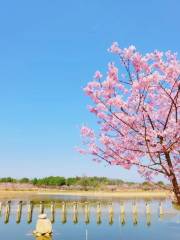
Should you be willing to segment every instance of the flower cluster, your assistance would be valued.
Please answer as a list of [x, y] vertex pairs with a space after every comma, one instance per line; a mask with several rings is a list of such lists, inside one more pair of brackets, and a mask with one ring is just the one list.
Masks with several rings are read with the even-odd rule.
[[157, 51], [143, 55], [138, 52], [133, 45], [122, 50], [116, 42], [109, 48], [109, 52], [116, 54], [120, 63], [118, 67], [113, 63], [109, 63], [107, 74], [104, 78], [98, 70], [95, 74], [93, 81], [89, 82], [84, 89], [85, 93], [92, 99], [93, 105], [89, 107], [90, 112], [97, 116], [99, 127], [99, 133], [95, 134], [93, 130], [84, 126], [82, 127], [81, 132], [82, 136], [90, 140], [86, 141], [88, 152], [96, 156], [95, 161], [99, 159], [113, 165], [119, 165], [127, 169], [131, 168], [131, 166], [137, 166], [139, 173], [143, 176], [148, 179], [159, 173], [164, 175], [171, 179], [179, 180], [180, 166], [180, 157], [179, 159], [180, 146], [180, 63], [177, 58], [177, 54], [174, 54], [169, 51], [165, 53]]

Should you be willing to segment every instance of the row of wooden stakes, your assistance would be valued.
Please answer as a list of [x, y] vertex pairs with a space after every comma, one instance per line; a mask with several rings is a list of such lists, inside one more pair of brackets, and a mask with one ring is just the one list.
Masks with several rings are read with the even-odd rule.
[[[4, 222], [6, 225], [9, 221], [11, 209], [11, 201], [8, 201], [4, 206]], [[132, 216], [133, 224], [138, 224], [138, 208], [136, 203], [135, 201], [132, 205]], [[27, 223], [31, 224], [32, 220], [34, 204], [31, 202], [29, 202], [27, 208]], [[65, 202], [63, 202], [61, 206], [61, 221], [63, 224], [67, 222], [67, 206]], [[86, 224], [90, 223], [90, 206], [88, 202], [84, 204], [84, 219]], [[20, 223], [22, 214], [23, 202], [19, 201], [17, 205], [16, 216], [16, 224]], [[78, 203], [74, 201], [73, 205], [73, 209], [72, 213], [73, 223], [78, 223]], [[101, 218], [102, 212], [101, 203], [97, 203], [96, 210], [96, 220], [97, 224], [101, 224]], [[120, 220], [122, 225], [124, 225], [126, 220], [125, 219], [126, 215], [125, 210], [125, 206], [123, 202], [120, 205]], [[151, 225], [151, 210], [150, 203], [146, 203], [146, 219], [147, 225]], [[109, 204], [109, 224], [113, 224], [114, 222], [114, 212], [113, 203]], [[53, 224], [55, 221], [55, 203], [51, 201], [50, 208], [50, 212], [51, 214], [50, 219]], [[45, 204], [42, 202], [40, 202], [39, 207], [39, 214], [41, 214], [45, 212]], [[159, 207], [159, 216], [162, 217], [164, 213], [163, 210], [162, 202], [160, 202]], [[2, 215], [3, 206], [1, 202], [0, 205], [0, 215]]]

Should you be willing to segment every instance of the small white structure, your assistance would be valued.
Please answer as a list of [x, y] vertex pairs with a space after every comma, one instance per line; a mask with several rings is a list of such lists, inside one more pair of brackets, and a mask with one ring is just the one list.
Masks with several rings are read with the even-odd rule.
[[37, 225], [36, 223], [36, 228], [33, 232], [34, 235], [38, 237], [39, 236], [51, 236], [52, 234], [52, 225], [49, 219], [48, 219], [46, 214], [41, 214], [38, 216]]

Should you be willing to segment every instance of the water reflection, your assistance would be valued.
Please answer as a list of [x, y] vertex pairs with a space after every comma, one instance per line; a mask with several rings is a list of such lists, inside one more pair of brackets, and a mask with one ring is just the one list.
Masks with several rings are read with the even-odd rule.
[[2, 203], [0, 201], [0, 218], [2, 214]]
[[[164, 201], [160, 200], [154, 201], [140, 201], [136, 199], [132, 200], [119, 200], [113, 201], [109, 199], [100, 201], [100, 200], [87, 201], [87, 198], [83, 201], [78, 201], [74, 199], [70, 201], [64, 201], [64, 199], [53, 201], [50, 198], [49, 201], [32, 201], [28, 200], [18, 201], [8, 201], [0, 203], [0, 208], [2, 213], [2, 217], [0, 217], [0, 232], [2, 239], [11, 240], [17, 232], [17, 239], [22, 240], [57, 240], [62, 239], [66, 240], [71, 239], [85, 240], [87, 237], [87, 233], [86, 229], [88, 229], [88, 239], [95, 240], [104, 239], [104, 233], [107, 240], [108, 239], [137, 239], [142, 240], [151, 238], [152, 239], [160, 238], [164, 240], [179, 240], [179, 235], [178, 235], [180, 220], [180, 214], [177, 210], [173, 209], [170, 201]], [[37, 219], [40, 212], [45, 212], [53, 224], [53, 238], [44, 236], [36, 237], [30, 235], [26, 237], [26, 232], [32, 232]], [[17, 227], [16, 223], [21, 225]], [[9, 223], [7, 225], [3, 223]]]
[[147, 226], [150, 226], [151, 224], [151, 214], [150, 213], [146, 215], [146, 220]]
[[112, 225], [114, 222], [114, 213], [110, 213], [109, 216], [109, 225]]
[[101, 217], [101, 213], [97, 213], [97, 217], [96, 218], [97, 220], [96, 221], [99, 226], [102, 222]]
[[125, 223], [125, 213], [121, 213], [120, 217], [121, 221], [121, 225], [124, 225]]
[[65, 224], [67, 221], [67, 214], [68, 213], [64, 212], [63, 211], [61, 220], [62, 224]]
[[52, 237], [48, 236], [38, 236], [40, 237], [35, 237], [35, 240], [53, 240]]
[[85, 223], [88, 224], [90, 223], [90, 215], [91, 214], [87, 213], [85, 215]]
[[[100, 202], [95, 203], [87, 202], [82, 203], [76, 202], [69, 203], [63, 202], [60, 204], [53, 201], [47, 202], [42, 201], [38, 204], [39, 203], [27, 202], [20, 201], [16, 203], [8, 201], [4, 204], [1, 203], [1, 212], [4, 213], [4, 223], [8, 223], [10, 218], [11, 212], [11, 205], [13, 205], [13, 210], [15, 207], [16, 215], [16, 223], [18, 224], [21, 222], [22, 212], [26, 210], [27, 212], [27, 223], [30, 224], [33, 218], [33, 212], [34, 206], [37, 212], [37, 206], [39, 206], [39, 214], [49, 211], [49, 217], [51, 222], [55, 223], [56, 214], [56, 210], [59, 210], [61, 213], [61, 221], [63, 224], [67, 223], [67, 216], [69, 215], [68, 211], [72, 212], [71, 217], [73, 223], [77, 224], [79, 220], [79, 211], [80, 213], [84, 212], [84, 223], [89, 224], [92, 219], [90, 217], [90, 213], [95, 210], [96, 218], [96, 222], [98, 225], [102, 223], [102, 214], [104, 215], [105, 212], [108, 212], [108, 221], [111, 226], [114, 222], [114, 215], [115, 211], [118, 212], [118, 205], [120, 205], [119, 212], [120, 222], [123, 226], [126, 222], [126, 214], [131, 215], [133, 225], [137, 225], [139, 218], [139, 210], [142, 216], [142, 202], [140, 209], [136, 201], [131, 201], [131, 209], [129, 204], [127, 207], [125, 203], [126, 202], [122, 201], [114, 206], [113, 202], [104, 204]], [[152, 215], [151, 203], [148, 201], [144, 203], [145, 209], [144, 213], [146, 218], [146, 224], [150, 227], [152, 219], [151, 215]], [[161, 200], [156, 207], [156, 210], [153, 206], [153, 215], [156, 211], [158, 218], [162, 220], [168, 214], [164, 212], [163, 204]]]

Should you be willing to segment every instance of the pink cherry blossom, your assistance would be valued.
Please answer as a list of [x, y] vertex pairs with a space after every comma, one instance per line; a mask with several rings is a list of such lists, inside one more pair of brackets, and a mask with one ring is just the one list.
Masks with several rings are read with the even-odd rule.
[[81, 129], [81, 135], [84, 137], [88, 137], [92, 138], [96, 135], [94, 135], [94, 131], [92, 129], [85, 126], [82, 126]]
[[94, 77], [95, 79], [99, 79], [102, 78], [102, 75], [100, 71], [96, 71]]
[[79, 153], [84, 155], [88, 153], [87, 152], [85, 149], [80, 148], [76, 148], [76, 151], [79, 152]]
[[143, 177], [150, 180], [157, 174], [161, 174], [168, 178], [172, 184], [172, 187], [178, 201], [180, 204], [180, 191], [178, 185], [180, 181], [180, 106], [180, 63], [177, 58], [177, 55], [169, 51], [165, 53], [156, 50], [156, 51], [144, 55], [138, 52], [134, 46], [122, 49], [119, 46], [115, 41], [109, 49], [110, 53], [116, 54], [119, 61], [117, 66], [112, 62], [108, 64], [107, 75], [103, 78], [99, 71], [95, 72], [94, 80], [88, 83], [84, 90], [87, 95], [91, 98], [93, 105], [88, 109], [96, 116], [99, 129], [96, 133], [90, 128], [83, 126], [81, 129], [81, 135], [87, 140], [84, 142], [87, 146], [86, 152], [93, 155], [93, 159], [103, 161], [112, 165], [117, 165], [129, 169], [133, 166], [136, 166], [139, 173]]
[[134, 54], [136, 50], [136, 48], [132, 45], [130, 46], [129, 47], [124, 49], [123, 53], [123, 57], [126, 59], [127, 59], [131, 58]]
[[113, 53], [117, 54], [121, 53], [121, 48], [120, 50], [119, 46], [117, 42], [113, 42], [111, 46], [108, 50], [109, 51]]

